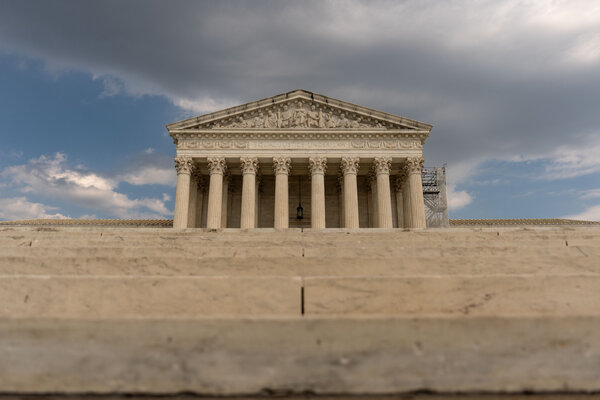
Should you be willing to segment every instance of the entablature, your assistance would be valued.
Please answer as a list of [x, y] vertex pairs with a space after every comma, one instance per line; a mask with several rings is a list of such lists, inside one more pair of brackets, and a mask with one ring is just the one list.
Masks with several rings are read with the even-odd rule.
[[423, 145], [428, 135], [428, 131], [408, 130], [401, 129], [387, 130], [372, 129], [368, 130], [328, 129], [300, 129], [296, 130], [282, 129], [177, 129], [170, 132], [175, 144], [178, 144], [180, 140], [201, 139], [224, 140], [305, 140], [309, 141], [316, 140], [345, 140], [368, 139], [395, 139], [400, 140], [404, 139], [413, 140], [418, 140]]

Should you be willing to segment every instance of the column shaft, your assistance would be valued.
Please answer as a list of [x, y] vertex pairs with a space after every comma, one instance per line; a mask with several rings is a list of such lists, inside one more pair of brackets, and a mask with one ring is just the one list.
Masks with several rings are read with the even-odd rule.
[[193, 162], [191, 157], [176, 157], [175, 162], [177, 173], [177, 181], [174, 212], [173, 223], [173, 228], [178, 229], [186, 228], [188, 224], [188, 217], [190, 194], [190, 176], [193, 171]]
[[398, 228], [404, 228], [404, 219], [403, 214], [404, 216], [403, 193], [403, 189], [402, 191], [404, 176], [400, 175], [396, 176], [395, 183], [396, 202], [397, 216], [397, 224]]
[[369, 227], [373, 228], [377, 228], [379, 226], [378, 221], [378, 214], [377, 191], [377, 176], [373, 173], [368, 176], [368, 182], [367, 187], [369, 196], [368, 200], [369, 206]]
[[344, 176], [344, 204], [345, 228], [354, 229], [359, 228], [358, 196], [357, 185], [357, 174], [359, 166], [359, 158], [342, 158], [341, 166]]
[[344, 227], [345, 223], [344, 210], [344, 195], [343, 182], [344, 180], [343, 175], [339, 175], [337, 179], [338, 179], [337, 183], [338, 197], [338, 202], [339, 224], [339, 228]]
[[190, 176], [189, 193], [188, 218], [187, 225], [188, 228], [195, 228], [196, 226], [197, 199], [197, 195], [198, 187], [197, 178], [194, 173]]
[[231, 177], [228, 173], [223, 174], [222, 189], [223, 193], [222, 196], [221, 219], [221, 228], [227, 228], [228, 214], [230, 193], [229, 192]]
[[378, 228], [392, 228], [393, 226], [391, 203], [390, 181], [389, 176], [391, 165], [391, 158], [387, 157], [377, 157], [374, 161], [377, 180], [377, 194]]
[[426, 228], [426, 220], [425, 215], [421, 173], [423, 166], [425, 160], [421, 157], [407, 159], [406, 168], [408, 175], [408, 181], [410, 201], [410, 227], [421, 229]]
[[209, 196], [208, 200], [207, 221], [207, 229], [216, 229], [221, 228], [222, 215], [221, 213], [223, 194], [223, 176], [226, 169], [225, 158], [208, 158], [208, 166], [210, 173]]
[[288, 177], [291, 167], [291, 158], [273, 158], [274, 165], [275, 179], [275, 194], [274, 217], [274, 227], [278, 229], [284, 229], [289, 227], [289, 196]]
[[261, 199], [260, 195], [261, 185], [261, 176], [257, 175], [255, 179], [255, 221], [254, 226], [257, 227], [259, 226], [259, 222], [260, 214], [259, 216], [260, 207], [260, 203]]
[[204, 198], [204, 181], [202, 176], [198, 175], [198, 180], [197, 184], [198, 188], [197, 190], [196, 205], [196, 212], [195, 227], [199, 229], [202, 225], [202, 222]]
[[408, 175], [404, 174], [404, 182], [402, 187], [403, 207], [403, 213], [404, 221], [403, 228], [409, 228], [412, 226], [411, 209], [411, 202], [408, 178]]
[[241, 217], [240, 227], [244, 229], [256, 228], [256, 219], [255, 215], [256, 211], [256, 174], [258, 166], [258, 158], [241, 158], [241, 166], [243, 175], [242, 192]]
[[325, 207], [325, 192], [324, 175], [327, 167], [326, 163], [327, 159], [323, 157], [318, 157], [314, 158], [309, 158], [309, 169], [311, 173], [311, 228], [322, 229], [326, 228]]

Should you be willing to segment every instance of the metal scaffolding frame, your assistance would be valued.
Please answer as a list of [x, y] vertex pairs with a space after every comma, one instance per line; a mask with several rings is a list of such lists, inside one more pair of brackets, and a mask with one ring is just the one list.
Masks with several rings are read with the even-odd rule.
[[427, 227], [449, 227], [446, 191], [445, 166], [442, 167], [424, 168], [422, 172], [422, 178], [423, 194], [425, 206], [426, 221]]

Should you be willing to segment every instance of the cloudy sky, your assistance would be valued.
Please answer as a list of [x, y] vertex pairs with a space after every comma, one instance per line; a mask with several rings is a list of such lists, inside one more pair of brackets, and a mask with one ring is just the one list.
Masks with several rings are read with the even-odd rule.
[[82, 217], [117, 218], [171, 218], [176, 177], [173, 166], [174, 147], [165, 127], [166, 123], [296, 89], [304, 89], [435, 125], [425, 147], [426, 166], [447, 165], [451, 218], [532, 218], [563, 217], [600, 220], [600, 1], [538, 1], [426, 1], [173, 1], [54, 1], [0, 0], [0, 219]]

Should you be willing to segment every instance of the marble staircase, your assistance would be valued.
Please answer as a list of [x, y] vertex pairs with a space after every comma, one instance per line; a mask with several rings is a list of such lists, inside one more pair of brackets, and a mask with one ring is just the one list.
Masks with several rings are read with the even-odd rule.
[[444, 392], [600, 391], [600, 227], [494, 228], [458, 228], [418, 231], [384, 230], [228, 230], [216, 231], [154, 228], [0, 227], [0, 391], [15, 393], [128, 393], [167, 394], [186, 392], [210, 395], [239, 395], [273, 393], [360, 394], [404, 393], [422, 390]]

